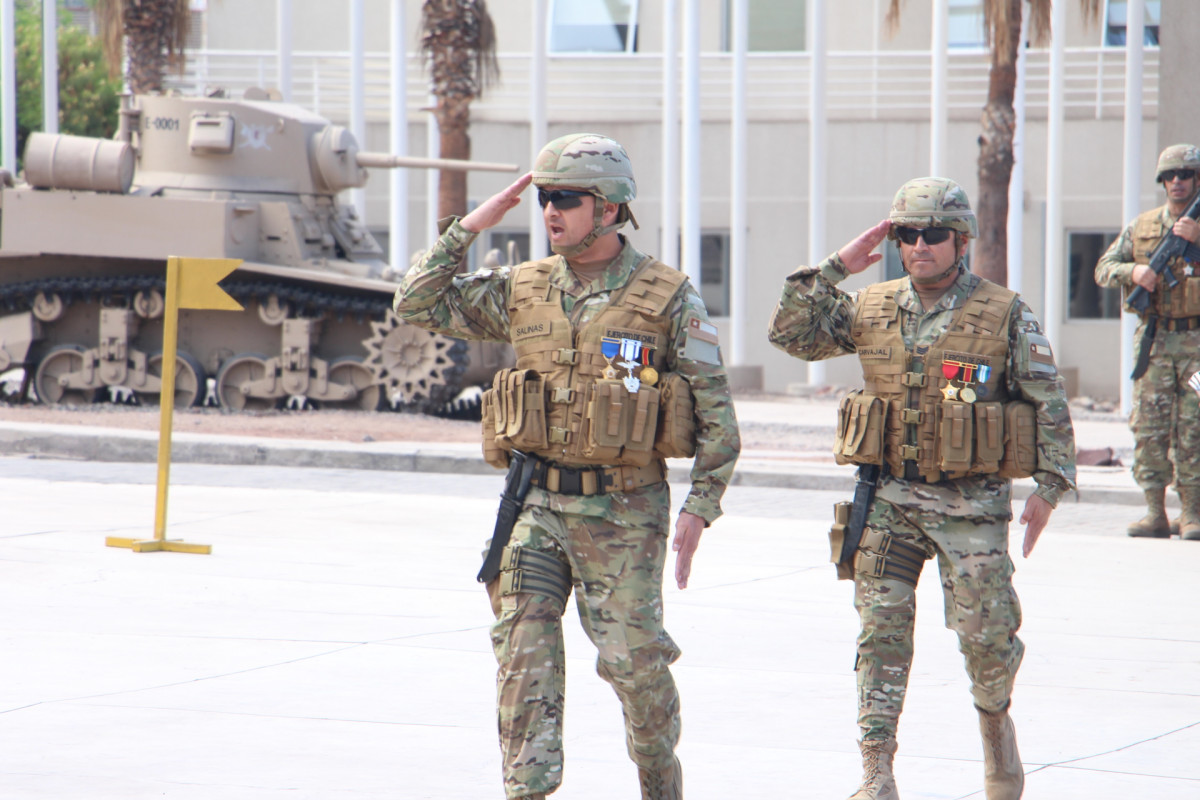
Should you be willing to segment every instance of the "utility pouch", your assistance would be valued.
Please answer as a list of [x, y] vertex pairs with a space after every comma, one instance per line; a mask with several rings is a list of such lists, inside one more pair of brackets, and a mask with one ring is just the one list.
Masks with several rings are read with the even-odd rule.
[[497, 443], [495, 414], [496, 408], [496, 393], [494, 389], [489, 389], [483, 393], [481, 403], [481, 426], [483, 458], [487, 464], [502, 469], [507, 469], [510, 461], [509, 453]]
[[1185, 277], [1182, 281], [1183, 285], [1185, 309], [1183, 313], [1188, 316], [1200, 316], [1200, 277]]
[[839, 464], [881, 464], [883, 459], [885, 423], [887, 405], [884, 399], [857, 389], [846, 395], [839, 404], [837, 436], [834, 445], [835, 462]]
[[629, 393], [623, 382], [601, 380], [592, 384], [591, 393], [587, 406], [586, 432], [583, 452], [586, 457], [606, 463], [643, 466], [651, 460], [657, 428], [660, 393], [655, 387], [640, 386], [636, 393]]
[[504, 386], [504, 436], [514, 449], [533, 452], [548, 446], [545, 408], [544, 380], [536, 370], [521, 370], [513, 369], [508, 371]]
[[834, 522], [829, 533], [831, 552], [831, 563], [835, 563], [838, 580], [847, 580], [853, 578], [853, 559], [844, 562], [840, 560], [853, 506], [852, 502], [839, 502], [834, 504]]
[[970, 472], [974, 453], [974, 416], [972, 404], [955, 401], [944, 401], [939, 406], [939, 423], [938, 438], [939, 468], [951, 478], [962, 477]]
[[654, 455], [660, 458], [690, 458], [695, 455], [696, 445], [696, 428], [694, 414], [694, 402], [689, 382], [677, 373], [666, 373], [660, 385], [660, 408], [657, 433], [655, 438]]
[[1004, 437], [1003, 404], [998, 402], [973, 403], [975, 422], [975, 450], [972, 474], [990, 474], [998, 471], [1004, 454]]
[[1004, 424], [1005, 450], [998, 476], [1005, 478], [1023, 478], [1032, 476], [1037, 466], [1036, 445], [1036, 412], [1032, 404], [1022, 401], [1012, 401], [1004, 405]]

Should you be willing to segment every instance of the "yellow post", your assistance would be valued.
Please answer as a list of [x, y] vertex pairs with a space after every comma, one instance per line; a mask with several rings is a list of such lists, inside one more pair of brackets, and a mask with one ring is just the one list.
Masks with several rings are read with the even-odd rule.
[[158, 466], [154, 537], [150, 540], [138, 540], [120, 537], [106, 537], [106, 546], [131, 548], [134, 552], [153, 552], [160, 551], [211, 554], [211, 546], [165, 539], [171, 445], [178, 336], [178, 312], [180, 308], [229, 310], [242, 310], [242, 306], [216, 284], [243, 262], [239, 259], [201, 259], [168, 257], [167, 268], [163, 344], [160, 431], [157, 459]]

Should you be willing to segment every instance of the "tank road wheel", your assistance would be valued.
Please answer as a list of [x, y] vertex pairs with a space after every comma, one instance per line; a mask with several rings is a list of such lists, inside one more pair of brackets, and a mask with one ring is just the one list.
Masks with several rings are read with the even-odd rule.
[[467, 361], [465, 342], [409, 325], [389, 310], [383, 322], [371, 322], [373, 334], [364, 344], [370, 354], [364, 363], [373, 373], [377, 382], [386, 387], [388, 398], [397, 398], [401, 404], [426, 409], [432, 408], [453, 398], [459, 390], [458, 384]]
[[375, 380], [374, 373], [362, 363], [362, 359], [351, 355], [334, 360], [330, 365], [328, 375], [330, 383], [353, 386], [356, 391], [356, 396], [348, 401], [320, 401], [320, 407], [330, 409], [354, 409], [368, 411], [377, 411], [382, 407], [384, 396], [384, 387]]
[[[207, 377], [202, 367], [196, 359], [186, 352], [177, 352], [174, 392], [174, 408], [187, 408], [197, 405], [203, 399], [207, 386]], [[163, 357], [161, 353], [155, 353], [147, 359], [147, 372], [161, 380], [162, 375]], [[162, 392], [138, 392], [137, 396], [142, 405], [159, 405]]]
[[36, 371], [34, 382], [35, 394], [42, 403], [72, 406], [80, 406], [94, 403], [99, 398], [99, 388], [77, 388], [66, 385], [67, 376], [83, 369], [85, 348], [78, 345], [64, 345], [53, 349], [42, 359]]
[[219, 404], [224, 409], [231, 411], [256, 411], [273, 409], [277, 403], [276, 398], [255, 397], [250, 394], [251, 384], [264, 378], [267, 374], [266, 357], [259, 354], [240, 354], [229, 359], [221, 366], [216, 379], [216, 392]]

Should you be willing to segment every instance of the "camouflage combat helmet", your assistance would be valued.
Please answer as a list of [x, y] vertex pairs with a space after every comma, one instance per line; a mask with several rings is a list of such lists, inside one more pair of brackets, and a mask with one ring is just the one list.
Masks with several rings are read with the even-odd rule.
[[1200, 170], [1200, 148], [1189, 144], [1177, 144], [1168, 147], [1162, 151], [1159, 157], [1156, 169], [1156, 182], [1162, 182], [1162, 173], [1168, 170], [1186, 168]]
[[[568, 188], [588, 190], [595, 196], [593, 229], [581, 242], [572, 246], [551, 245], [554, 252], [569, 258], [580, 254], [600, 237], [618, 229], [630, 221], [635, 229], [639, 227], [628, 205], [636, 196], [636, 186], [630, 161], [624, 148], [615, 140], [598, 134], [576, 133], [557, 138], [546, 145], [537, 156], [532, 174], [534, 185], [540, 189]], [[619, 204], [619, 209], [615, 223], [607, 226], [603, 225], [604, 201]]]
[[[908, 226], [917, 228], [934, 227], [947, 227], [963, 233], [973, 238], [978, 236], [977, 222], [965, 192], [957, 183], [947, 178], [925, 177], [908, 181], [896, 192], [888, 219], [895, 226]], [[889, 232], [889, 238], [895, 240], [895, 232]]]

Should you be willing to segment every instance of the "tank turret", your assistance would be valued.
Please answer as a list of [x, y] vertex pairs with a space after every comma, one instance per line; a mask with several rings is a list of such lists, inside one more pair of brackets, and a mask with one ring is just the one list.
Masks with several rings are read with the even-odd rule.
[[[180, 323], [176, 405], [213, 402], [230, 409], [270, 408], [297, 397], [319, 405], [375, 409], [390, 401], [428, 407], [452, 398], [468, 365], [465, 343], [406, 326], [389, 309], [397, 275], [351, 204], [339, 202], [338, 192], [365, 185], [369, 168], [427, 168], [516, 171], [516, 166], [361, 152], [351, 132], [301, 107], [277, 101], [259, 89], [241, 97], [134, 96], [124, 100], [115, 140], [35, 133], [26, 142], [24, 182], [0, 181], [0, 371], [21, 365], [37, 399], [55, 403], [87, 403], [107, 393], [158, 402], [165, 260], [169, 256], [239, 258], [244, 263], [221, 285], [247, 308], [243, 313], [184, 311]], [[488, 371], [505, 359], [482, 353]]]

